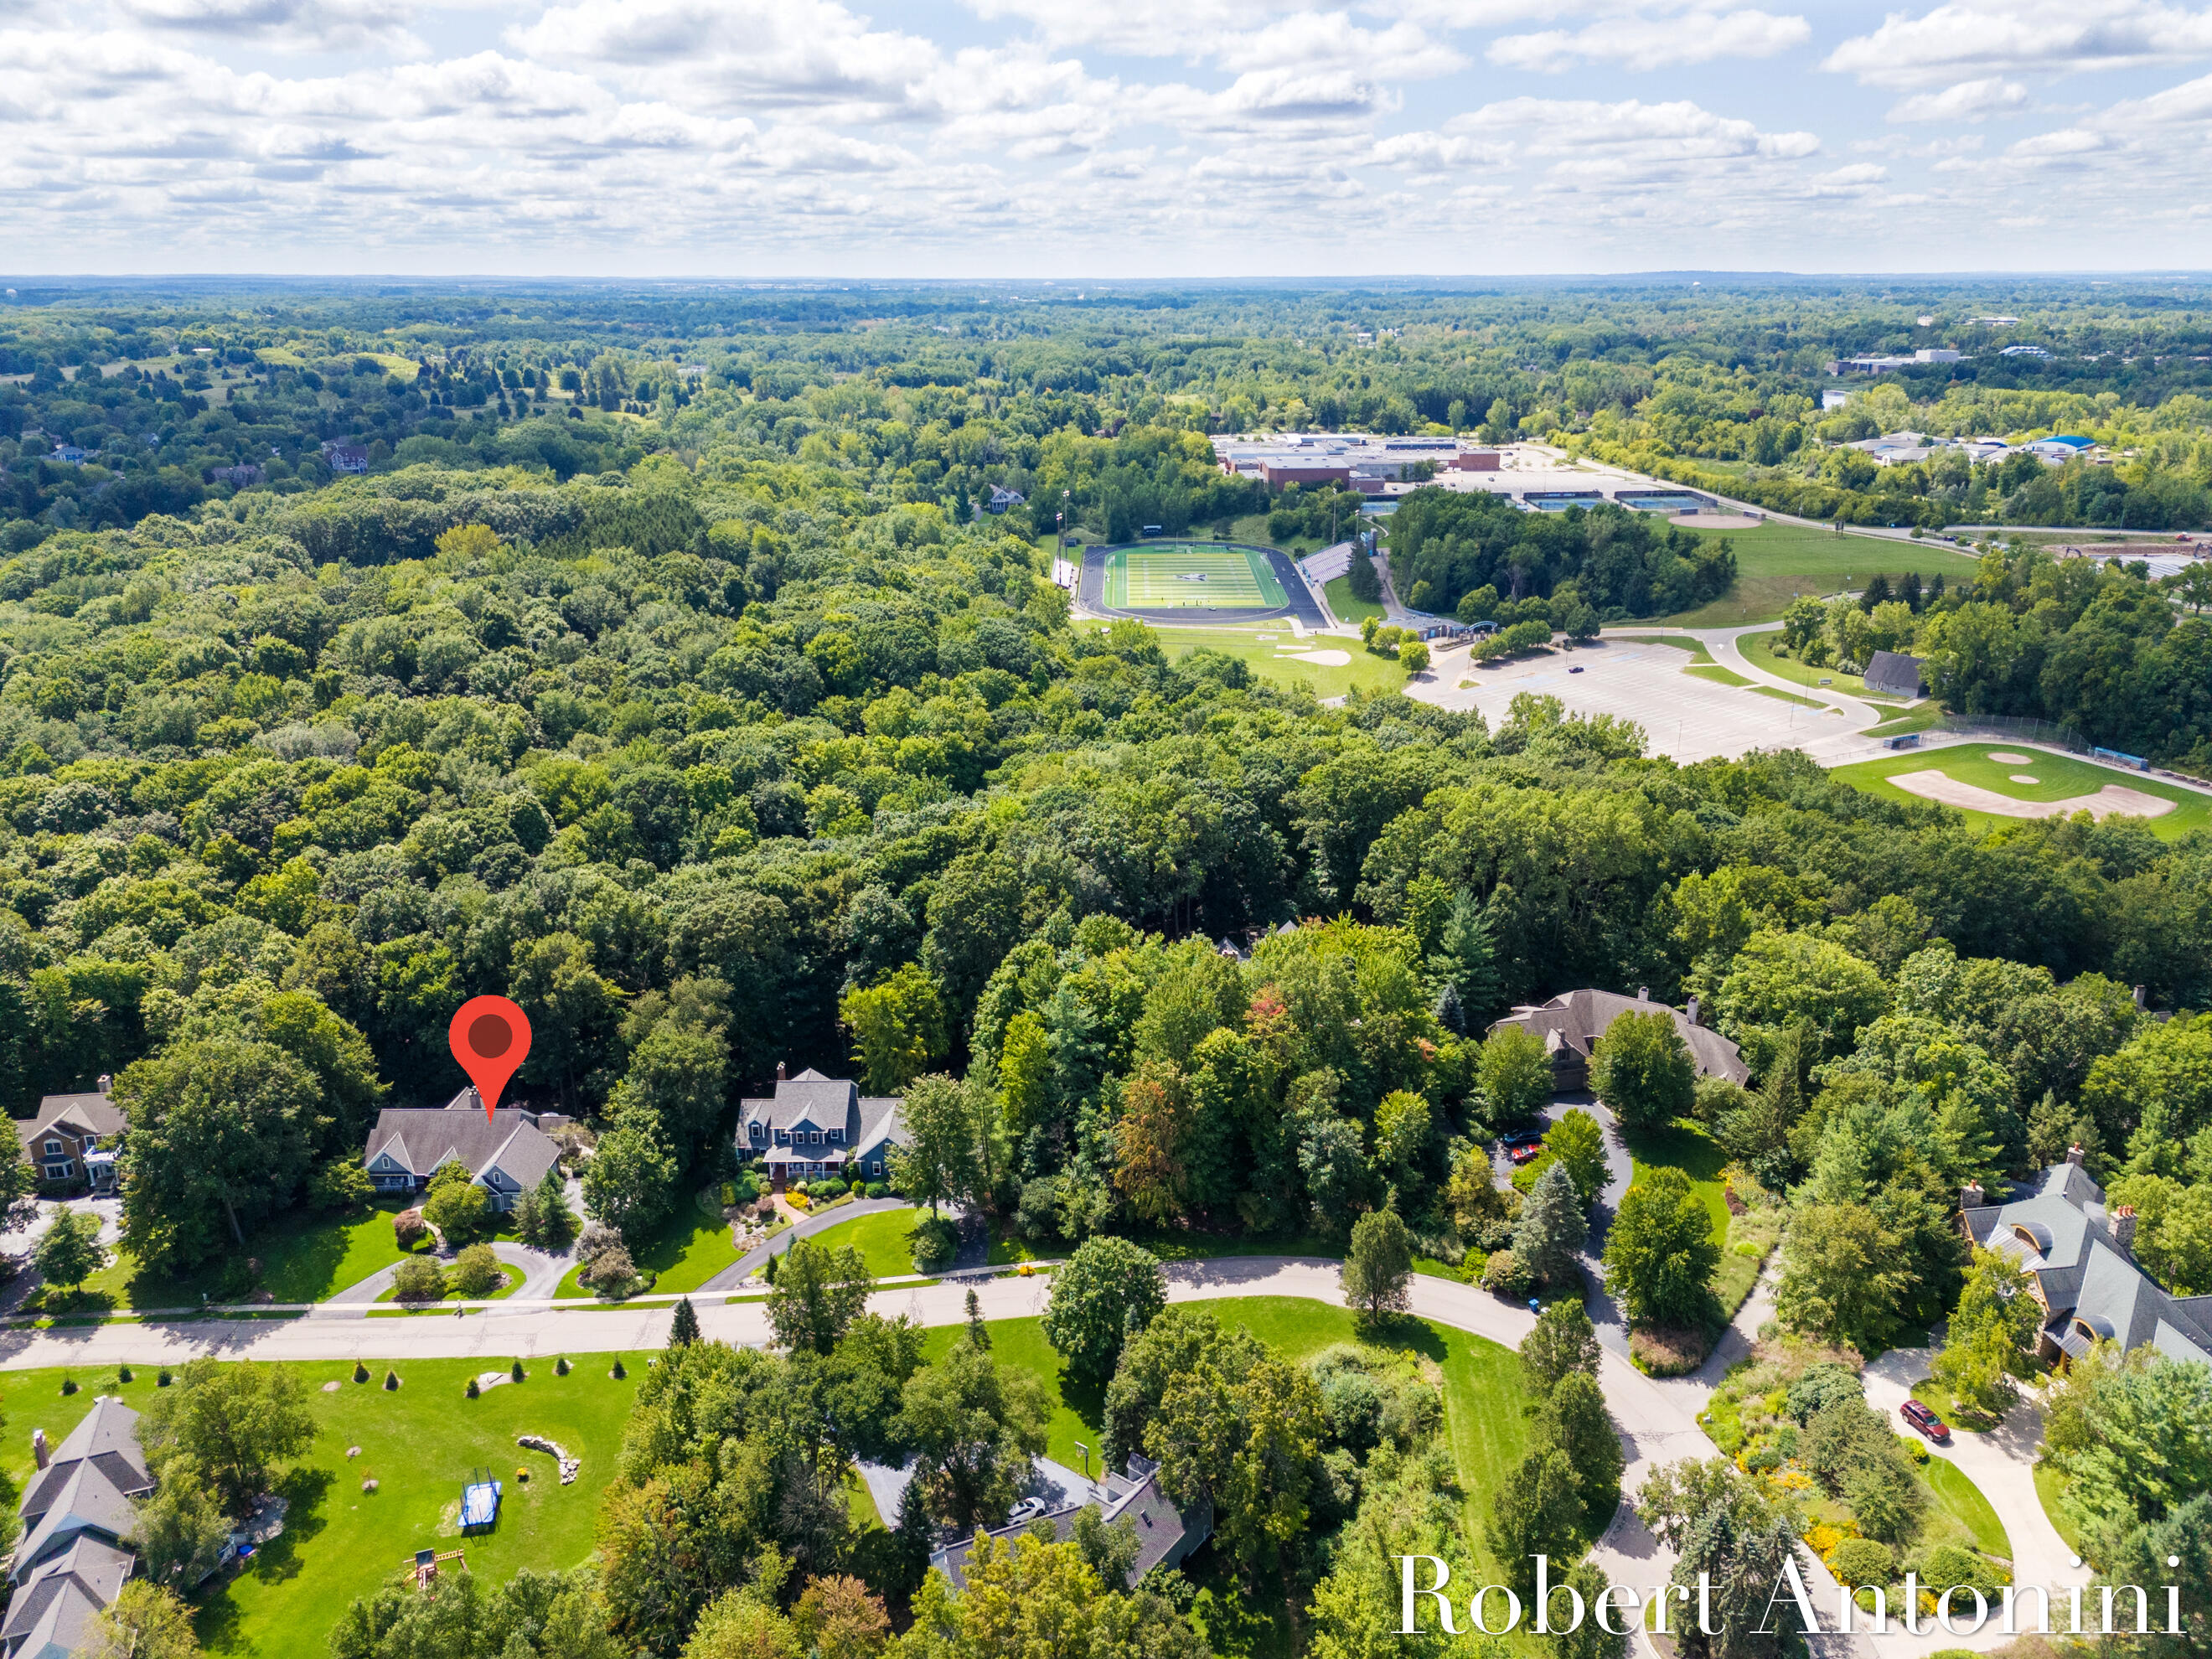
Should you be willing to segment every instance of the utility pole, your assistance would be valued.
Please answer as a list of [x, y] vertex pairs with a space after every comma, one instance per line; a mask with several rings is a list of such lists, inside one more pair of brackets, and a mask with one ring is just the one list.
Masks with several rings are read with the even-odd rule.
[[1063, 506], [1058, 516], [1055, 550], [1055, 562], [1059, 561], [1064, 555], [1065, 540], [1066, 531], [1066, 518], [1073, 491], [1067, 489], [1063, 489]]

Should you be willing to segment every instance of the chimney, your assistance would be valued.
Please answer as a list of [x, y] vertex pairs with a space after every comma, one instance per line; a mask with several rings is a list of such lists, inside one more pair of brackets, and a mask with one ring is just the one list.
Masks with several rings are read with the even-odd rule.
[[1650, 999], [1650, 988], [1646, 986], [1639, 986], [1636, 1000], [1640, 1002], [1648, 1002]]
[[2135, 1006], [2140, 1010], [2147, 1008], [2146, 988], [2141, 984], [2136, 984], [2133, 988], [2132, 995]]
[[786, 1062], [779, 1061], [776, 1067], [776, 1079], [778, 1082], [787, 1080], [787, 1070]]
[[1686, 1018], [1694, 1026], [1699, 1023], [1700, 1014], [1700, 1005], [1698, 997], [1693, 994], [1688, 999], [1686, 1007]]
[[[104, 1096], [110, 1094], [112, 1091], [112, 1079], [111, 1074], [103, 1073], [97, 1078], [97, 1092]], [[2141, 1006], [2140, 988], [2138, 988], [2138, 1006]]]
[[32, 1440], [35, 1469], [42, 1471], [47, 1468], [51, 1457], [46, 1434], [43, 1428], [34, 1430]]
[[1962, 1211], [1985, 1206], [1986, 1201], [1984, 1191], [1978, 1181], [1970, 1181], [1962, 1189], [1960, 1203]]
[[2083, 1167], [2085, 1163], [2085, 1156], [2083, 1149], [2078, 1142], [2070, 1146], [2066, 1155], [2066, 1162], [2076, 1167]]
[[2113, 1212], [2111, 1218], [2112, 1239], [2116, 1247], [2123, 1252], [2130, 1254], [2136, 1225], [2136, 1212], [2133, 1206], [2122, 1206]]

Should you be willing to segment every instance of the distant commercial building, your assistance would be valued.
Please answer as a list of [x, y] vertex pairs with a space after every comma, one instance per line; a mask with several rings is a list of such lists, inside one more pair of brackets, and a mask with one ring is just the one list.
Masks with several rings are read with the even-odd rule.
[[2016, 344], [2002, 348], [1998, 354], [2002, 357], [2021, 357], [2042, 360], [2050, 359], [2053, 355], [2047, 348], [2033, 344]]
[[1879, 374], [1905, 368], [1961, 361], [1964, 354], [1951, 349], [1923, 349], [1909, 355], [1859, 356], [1830, 361], [1826, 367], [1831, 374]]
[[1381, 495], [1386, 483], [1406, 481], [1409, 474], [1425, 467], [1431, 471], [1498, 470], [1498, 451], [1467, 447], [1453, 437], [1387, 437], [1352, 434], [1286, 434], [1246, 437], [1217, 436], [1212, 441], [1218, 462], [1225, 473], [1260, 479], [1273, 492], [1293, 483], [1306, 487], [1334, 483], [1371, 495]]

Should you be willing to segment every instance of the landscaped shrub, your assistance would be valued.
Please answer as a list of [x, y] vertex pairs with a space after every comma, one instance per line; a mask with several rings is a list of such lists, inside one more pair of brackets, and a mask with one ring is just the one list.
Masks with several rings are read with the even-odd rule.
[[401, 1249], [411, 1252], [428, 1234], [428, 1229], [419, 1209], [408, 1209], [395, 1216], [393, 1221], [396, 1242]]
[[1835, 1547], [1829, 1562], [1839, 1583], [1854, 1587], [1884, 1586], [1891, 1582], [1896, 1571], [1893, 1553], [1886, 1546], [1869, 1538], [1846, 1538]]
[[566, 1358], [562, 1356], [556, 1358], [556, 1376], [564, 1377], [569, 1374], [572, 1368]]
[[602, 1295], [618, 1297], [630, 1292], [639, 1277], [628, 1249], [617, 1243], [601, 1251], [579, 1274], [580, 1282]]
[[395, 1370], [388, 1369], [381, 1386], [387, 1391], [397, 1391], [401, 1386], [400, 1379]]
[[623, 1380], [627, 1376], [626, 1369], [618, 1355], [613, 1362], [610, 1373], [611, 1377], [616, 1380]]
[[915, 1224], [907, 1235], [915, 1267], [925, 1274], [937, 1272], [950, 1265], [957, 1252], [958, 1231], [951, 1220], [941, 1216], [927, 1216]]
[[1484, 1264], [1481, 1280], [1484, 1288], [1516, 1300], [1526, 1298], [1530, 1285], [1529, 1275], [1512, 1249], [1502, 1249], [1492, 1253]]
[[446, 1275], [435, 1261], [423, 1258], [413, 1258], [400, 1263], [395, 1273], [395, 1300], [412, 1303], [430, 1302], [441, 1299], [446, 1293]]
[[[1975, 1552], [1955, 1543], [1942, 1543], [1926, 1551], [1919, 1568], [1920, 1582], [1938, 1596], [1953, 1585], [1972, 1586], [1990, 1598], [2008, 1581], [1997, 1566]], [[1954, 1608], [1960, 1598], [1954, 1598]]]
[[520, 1359], [518, 1356], [513, 1362], [510, 1370], [510, 1376], [513, 1382], [519, 1383], [526, 1380], [526, 1370]]
[[369, 1380], [370, 1374], [364, 1363], [357, 1360], [353, 1373], [353, 1381], [357, 1383], [364, 1383]]
[[863, 1180], [855, 1179], [849, 1182], [848, 1190], [852, 1194], [857, 1196], [862, 1194], [865, 1191], [866, 1183]]
[[888, 1195], [888, 1188], [882, 1182], [872, 1182], [866, 1184], [865, 1189], [865, 1196], [871, 1200], [882, 1200]]
[[477, 1243], [460, 1251], [450, 1273], [450, 1281], [454, 1292], [465, 1297], [484, 1297], [503, 1284], [503, 1272], [489, 1244]]
[[479, 1397], [481, 1390], [477, 1379], [472, 1376], [467, 1381], [465, 1389], [465, 1397], [472, 1400]]
[[134, 1375], [131, 1367], [127, 1364], [120, 1364], [118, 1370], [118, 1379], [120, 1383], [127, 1384], [134, 1380]]

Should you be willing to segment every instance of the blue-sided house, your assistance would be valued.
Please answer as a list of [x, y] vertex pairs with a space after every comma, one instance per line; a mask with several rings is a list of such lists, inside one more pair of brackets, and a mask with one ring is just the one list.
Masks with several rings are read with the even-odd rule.
[[888, 1177], [890, 1152], [901, 1143], [901, 1099], [860, 1097], [852, 1080], [830, 1079], [811, 1068], [791, 1079], [780, 1064], [774, 1096], [743, 1100], [737, 1134], [737, 1151], [757, 1158], [777, 1191], [793, 1183], [833, 1178], [881, 1182]]
[[457, 1161], [487, 1194], [493, 1211], [510, 1211], [522, 1194], [536, 1187], [558, 1160], [559, 1148], [540, 1126], [550, 1116], [520, 1108], [500, 1107], [487, 1117], [473, 1086], [464, 1090], [444, 1109], [388, 1109], [381, 1111], [369, 1136], [363, 1162], [378, 1191], [401, 1194], [422, 1189], [442, 1164]]

